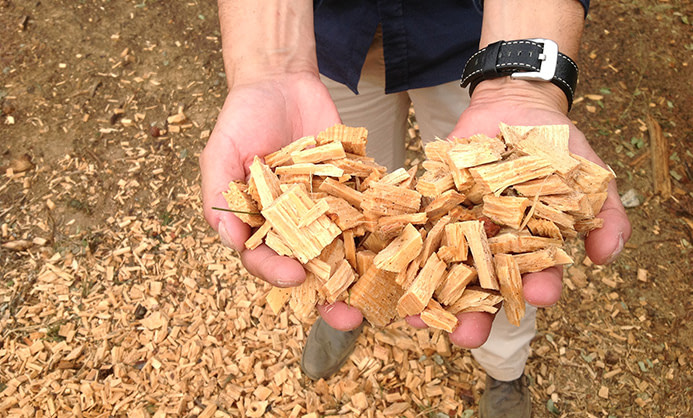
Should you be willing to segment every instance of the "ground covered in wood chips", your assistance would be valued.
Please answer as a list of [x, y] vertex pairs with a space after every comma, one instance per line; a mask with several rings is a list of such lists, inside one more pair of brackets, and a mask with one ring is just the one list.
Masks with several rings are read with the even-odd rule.
[[[0, 355], [0, 416], [282, 416], [475, 416], [485, 376], [467, 352], [453, 348], [439, 332], [413, 330], [401, 323], [377, 330], [367, 328], [348, 364], [332, 380], [315, 383], [302, 376], [298, 363], [308, 327], [286, 311], [275, 317], [264, 305], [268, 286], [246, 274], [233, 252], [222, 247], [202, 217], [197, 159], [224, 99], [225, 87], [215, 2], [134, 0], [34, 1], [0, 0]], [[564, 296], [557, 306], [539, 311], [539, 329], [527, 367], [536, 416], [691, 416], [692, 340], [691, 243], [693, 239], [693, 154], [691, 150], [691, 1], [644, 0], [612, 2], [594, 0], [579, 63], [583, 72], [572, 117], [617, 174], [621, 193], [628, 192], [634, 234], [619, 260], [608, 267], [595, 266], [586, 258], [579, 242], [568, 247], [577, 262], [566, 271]], [[661, 124], [663, 138], [670, 142], [668, 166], [673, 195], [665, 199], [653, 194], [651, 121]], [[411, 159], [420, 148], [412, 129]]]

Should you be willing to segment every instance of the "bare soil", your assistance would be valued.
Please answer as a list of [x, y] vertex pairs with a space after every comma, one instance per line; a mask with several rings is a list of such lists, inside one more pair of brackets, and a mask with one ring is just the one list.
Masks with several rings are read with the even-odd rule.
[[[136, 0], [25, 1], [0, 0], [0, 347], [0, 415], [31, 416], [199, 416], [285, 416], [322, 415], [475, 416], [485, 377], [468, 352], [452, 348], [438, 332], [412, 330], [399, 323], [386, 330], [367, 329], [347, 366], [329, 382], [311, 382], [299, 372], [300, 352], [308, 327], [285, 312], [276, 317], [263, 307], [268, 286], [247, 275], [232, 252], [222, 247], [201, 216], [198, 159], [226, 94], [215, 2]], [[588, 18], [580, 59], [580, 83], [571, 117], [617, 174], [620, 193], [632, 190], [639, 202], [628, 211], [635, 232], [619, 260], [603, 268], [592, 264], [577, 241], [569, 248], [577, 262], [566, 271], [564, 296], [556, 306], [539, 311], [538, 332], [527, 367], [536, 416], [626, 416], [679, 417], [692, 416], [693, 296], [691, 289], [693, 226], [692, 78], [691, 65], [693, 9], [689, 0], [594, 1]], [[648, 117], [658, 121], [669, 144], [671, 198], [654, 195]], [[183, 112], [185, 121], [169, 125], [166, 118]]]

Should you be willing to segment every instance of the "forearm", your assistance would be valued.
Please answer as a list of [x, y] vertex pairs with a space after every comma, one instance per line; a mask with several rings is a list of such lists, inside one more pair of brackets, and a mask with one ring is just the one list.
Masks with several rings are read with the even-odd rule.
[[244, 84], [282, 74], [306, 72], [318, 73], [313, 22], [313, 2], [309, 0], [218, 0], [219, 15], [222, 38], [222, 49], [227, 80], [229, 87], [240, 84]]
[[484, 5], [484, 13], [480, 47], [484, 47], [491, 43], [501, 40], [511, 40], [533, 38], [546, 38], [554, 41], [559, 45], [559, 50], [573, 59], [577, 58], [584, 22], [584, 10], [581, 4], [575, 0], [485, 0]]

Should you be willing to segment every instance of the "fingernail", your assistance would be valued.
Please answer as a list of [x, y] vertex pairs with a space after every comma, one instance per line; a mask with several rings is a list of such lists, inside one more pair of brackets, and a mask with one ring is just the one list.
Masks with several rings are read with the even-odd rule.
[[279, 287], [285, 288], [297, 286], [296, 285], [294, 282], [281, 280], [282, 279], [278, 279], [277, 278], [276, 283]]
[[622, 251], [624, 247], [623, 233], [619, 232], [618, 238], [618, 242], [617, 246], [610, 256], [607, 259], [605, 264], [609, 264], [615, 260], [619, 255]]
[[237, 250], [236, 249], [228, 233], [223, 220], [219, 222], [218, 227], [218, 231], [220, 239], [223, 245], [235, 250]]

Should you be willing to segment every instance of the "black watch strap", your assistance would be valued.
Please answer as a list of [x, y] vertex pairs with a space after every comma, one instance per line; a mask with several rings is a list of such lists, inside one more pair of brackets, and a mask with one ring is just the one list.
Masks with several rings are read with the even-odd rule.
[[578, 68], [574, 61], [567, 56], [559, 52], [556, 42], [546, 39], [524, 39], [526, 40], [499, 41], [491, 44], [475, 53], [466, 63], [461, 80], [462, 87], [470, 86], [470, 95], [480, 81], [506, 76], [518, 79], [549, 81], [558, 86], [565, 94], [568, 100], [569, 110], [572, 105], [578, 77]]

